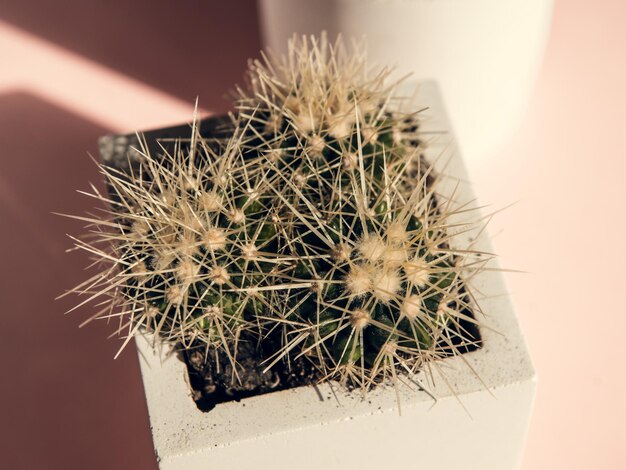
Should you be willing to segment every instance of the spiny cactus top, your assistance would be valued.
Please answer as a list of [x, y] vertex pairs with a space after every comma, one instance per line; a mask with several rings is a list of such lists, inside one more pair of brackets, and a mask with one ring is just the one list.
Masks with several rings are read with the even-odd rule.
[[96, 195], [112, 205], [107, 217], [91, 219], [96, 242], [78, 241], [78, 246], [96, 255], [108, 268], [74, 290], [93, 299], [109, 299], [99, 316], [120, 318], [120, 331], [128, 338], [142, 328], [186, 346], [205, 344], [207, 353], [219, 352], [235, 364], [238, 341], [268, 342], [274, 349], [265, 364], [269, 370], [277, 363], [304, 359], [313, 365], [324, 379], [339, 379], [348, 385], [367, 388], [401, 372], [413, 373], [429, 361], [455, 354], [475, 340], [463, 326], [473, 318], [468, 314], [470, 294], [460, 275], [469, 276], [481, 266], [465, 247], [455, 247], [450, 238], [465, 227], [450, 227], [448, 218], [457, 207], [437, 194], [439, 176], [423, 158], [418, 114], [401, 114], [386, 69], [372, 75], [362, 54], [323, 39], [293, 41], [287, 58], [251, 63], [248, 87], [239, 90], [231, 138], [220, 140], [203, 139], [193, 125], [190, 140], [178, 142], [173, 150], [151, 153], [144, 144], [138, 151], [141, 161], [129, 173], [102, 166], [113, 196]]

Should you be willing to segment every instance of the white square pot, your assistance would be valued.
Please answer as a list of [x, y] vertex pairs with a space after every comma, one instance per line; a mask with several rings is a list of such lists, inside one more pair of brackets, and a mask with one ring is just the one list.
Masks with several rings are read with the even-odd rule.
[[[249, 469], [293, 470], [380, 469], [391, 465], [406, 469], [512, 470], [518, 468], [524, 444], [536, 386], [536, 377], [500, 273], [495, 271], [484, 271], [471, 279], [471, 288], [476, 293], [485, 316], [480, 318], [483, 347], [459, 357], [439, 361], [450, 387], [435, 370], [435, 385], [429, 390], [437, 396], [436, 404], [425, 391], [399, 387], [401, 415], [398, 411], [396, 391], [390, 386], [376, 388], [363, 397], [359, 392], [349, 393], [336, 384], [301, 387], [217, 405], [211, 412], [199, 411], [192, 398], [186, 367], [167, 345], [159, 343], [155, 351], [149, 338], [136, 337], [155, 448], [161, 470], [189, 470], [213, 468], [226, 470]], [[444, 194], [459, 184], [457, 200], [474, 201], [459, 152], [455, 148], [440, 96], [434, 83], [425, 83], [419, 86], [416, 104], [429, 106], [421, 130], [435, 131], [428, 142], [426, 156], [438, 166], [445, 165], [446, 180], [441, 190]], [[490, 243], [484, 231], [478, 239], [477, 249], [491, 251]]]

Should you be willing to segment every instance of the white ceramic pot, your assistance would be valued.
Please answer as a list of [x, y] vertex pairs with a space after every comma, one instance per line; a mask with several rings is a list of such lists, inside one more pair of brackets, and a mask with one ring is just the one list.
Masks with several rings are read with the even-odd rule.
[[[501, 272], [487, 270], [472, 278], [471, 285], [485, 314], [480, 331], [484, 347], [460, 357], [441, 360], [439, 365], [452, 389], [438, 375], [431, 390], [438, 398], [437, 403], [424, 391], [400, 387], [401, 416], [398, 412], [396, 393], [392, 387], [379, 387], [362, 397], [359, 392], [349, 393], [336, 384], [301, 387], [217, 405], [212, 411], [206, 413], [198, 410], [192, 398], [186, 367], [164, 343], [154, 350], [149, 339], [139, 336], [137, 343], [155, 447], [161, 470], [229, 469], [315, 470], [380, 469], [390, 467], [412, 469], [514, 470], [518, 468], [525, 440], [536, 384], [535, 374], [505, 288]], [[437, 88], [431, 82], [419, 86], [416, 103], [430, 107], [421, 128], [428, 136], [426, 157], [448, 175], [440, 189], [441, 197], [455, 193], [455, 200], [474, 201], [459, 153], [455, 147]], [[476, 249], [492, 251], [486, 232], [478, 234], [466, 233], [458, 236], [458, 242], [465, 245], [468, 237], [478, 236]]]
[[265, 45], [278, 52], [285, 52], [288, 39], [294, 34], [318, 34], [325, 29], [332, 38], [339, 32], [345, 37], [366, 38], [371, 63], [396, 66], [399, 74], [412, 72], [416, 80], [433, 79], [439, 83], [465, 155], [472, 163], [485, 156], [499, 143], [514, 131], [522, 116], [543, 55], [551, 22], [552, 0], [259, 0], [261, 27]]

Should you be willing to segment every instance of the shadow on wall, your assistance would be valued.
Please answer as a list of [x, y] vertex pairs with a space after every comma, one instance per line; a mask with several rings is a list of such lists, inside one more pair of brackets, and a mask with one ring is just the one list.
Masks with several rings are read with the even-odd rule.
[[75, 189], [88, 189], [88, 182], [100, 183], [96, 165], [88, 158], [87, 151], [97, 156], [96, 139], [107, 131], [29, 94], [16, 93], [0, 96], [0, 242], [3, 268], [0, 272], [0, 333], [0, 368], [2, 375], [0, 390], [0, 450], [3, 468], [16, 469], [156, 469], [137, 359], [133, 345], [115, 361], [113, 357], [120, 344], [117, 340], [105, 340], [116, 325], [91, 324], [79, 330], [77, 326], [95, 311], [85, 307], [65, 317], [64, 312], [77, 303], [76, 297], [54, 301], [56, 296], [87, 278], [90, 271], [83, 271], [89, 261], [82, 253], [64, 254], [72, 243], [64, 233], [81, 234], [85, 224], [53, 215], [51, 211], [80, 214], [93, 209], [94, 201], [76, 193]]
[[0, 18], [18, 27], [172, 95], [192, 103], [198, 95], [204, 108], [217, 112], [228, 110], [229, 102], [223, 98], [237, 82], [241, 84], [248, 58], [259, 56], [260, 44], [257, 15], [256, 0], [233, 0], [226, 2], [195, 0], [176, 2], [165, 0], [96, 0], [88, 2], [81, 0], [69, 0], [61, 2], [27, 2], [8, 0], [1, 3]]

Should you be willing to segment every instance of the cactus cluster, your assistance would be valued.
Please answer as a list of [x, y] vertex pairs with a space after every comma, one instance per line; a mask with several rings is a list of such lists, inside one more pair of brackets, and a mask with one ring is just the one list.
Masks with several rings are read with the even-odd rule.
[[236, 364], [239, 341], [269, 342], [273, 349], [263, 363], [266, 369], [304, 359], [325, 379], [337, 379], [348, 386], [366, 389], [402, 372], [410, 375], [437, 358], [457, 354], [477, 340], [466, 328], [475, 321], [469, 312], [477, 309], [464, 280], [485, 264], [467, 247], [454, 247], [453, 236], [469, 227], [449, 224], [450, 215], [465, 208], [437, 194], [439, 176], [423, 156], [418, 113], [401, 113], [387, 69], [372, 73], [359, 49], [346, 47], [341, 40], [330, 44], [326, 39], [304, 38], [292, 41], [287, 57], [251, 62], [247, 85], [238, 90], [229, 138], [203, 139], [195, 122], [189, 139], [154, 154], [145, 143], [135, 150], [140, 162], [127, 171], [100, 166], [110, 188], [110, 195], [94, 194], [111, 206], [102, 216], [88, 218], [96, 240], [76, 240], [77, 246], [95, 255], [106, 267], [73, 291], [104, 305], [96, 317], [120, 319], [119, 331], [127, 340], [141, 329], [189, 348], [203, 345], [210, 361], [211, 352]]

